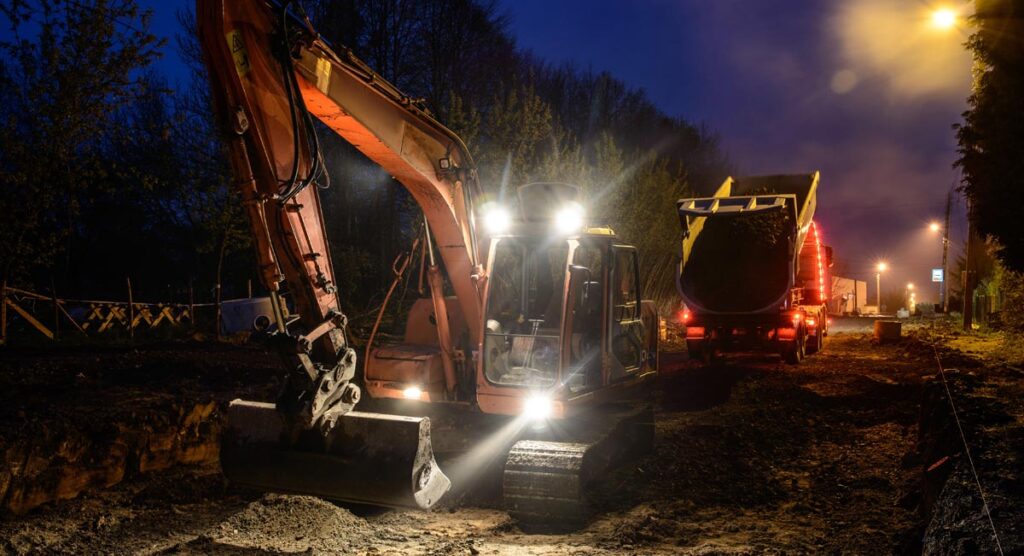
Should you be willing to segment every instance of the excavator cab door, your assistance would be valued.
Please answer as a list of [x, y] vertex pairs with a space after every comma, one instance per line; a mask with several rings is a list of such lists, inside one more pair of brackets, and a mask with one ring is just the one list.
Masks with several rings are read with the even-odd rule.
[[599, 388], [604, 384], [604, 375], [602, 351], [604, 322], [607, 297], [607, 290], [603, 287], [607, 282], [606, 272], [608, 248], [597, 242], [583, 241], [574, 249], [570, 275], [569, 297], [566, 310], [568, 314], [566, 331], [567, 355], [567, 372], [566, 384], [574, 394]]
[[640, 371], [645, 357], [644, 349], [644, 325], [641, 316], [641, 303], [638, 259], [636, 250], [633, 246], [613, 245], [611, 251], [611, 309], [609, 328], [610, 349], [612, 362], [609, 379], [610, 383], [625, 378]]

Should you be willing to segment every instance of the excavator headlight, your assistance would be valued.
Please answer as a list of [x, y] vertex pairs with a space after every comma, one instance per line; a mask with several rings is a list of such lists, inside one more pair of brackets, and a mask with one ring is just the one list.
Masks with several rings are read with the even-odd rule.
[[539, 394], [534, 394], [527, 398], [523, 407], [523, 413], [529, 420], [534, 422], [546, 420], [553, 414], [553, 401], [550, 396]]
[[411, 400], [417, 400], [421, 399], [422, 393], [421, 388], [415, 386], [411, 386], [403, 389], [403, 398]]
[[570, 202], [559, 210], [555, 215], [555, 225], [558, 232], [562, 234], [570, 234], [582, 229], [584, 218], [584, 208], [578, 203], [574, 202]]
[[511, 225], [511, 215], [508, 210], [503, 207], [497, 205], [493, 205], [485, 209], [483, 216], [484, 224], [489, 233], [493, 235], [501, 234], [507, 231]]

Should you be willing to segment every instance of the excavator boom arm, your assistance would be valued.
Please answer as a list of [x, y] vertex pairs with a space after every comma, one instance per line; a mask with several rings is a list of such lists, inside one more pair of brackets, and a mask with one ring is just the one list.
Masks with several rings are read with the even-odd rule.
[[[471, 205], [479, 190], [472, 159], [460, 137], [437, 122], [410, 97], [403, 94], [346, 50], [338, 55], [322, 40], [275, 4], [259, 0], [229, 2], [200, 0], [200, 32], [208, 58], [218, 109], [228, 130], [238, 130], [238, 118], [248, 119], [248, 130], [242, 134], [246, 157], [232, 157], [237, 175], [252, 175], [258, 195], [265, 199], [278, 194], [280, 185], [296, 163], [291, 111], [305, 112], [319, 120], [407, 187], [426, 217], [446, 269], [468, 323], [480, 319], [480, 297], [475, 283], [481, 275]], [[285, 269], [285, 281], [295, 280], [288, 270], [308, 276], [300, 283], [316, 285], [318, 271], [334, 284], [318, 200], [310, 193], [299, 200], [304, 218], [295, 217], [292, 235], [298, 244], [307, 234], [318, 253], [319, 269], [312, 264]], [[265, 283], [272, 291], [281, 274], [274, 274], [274, 265], [281, 266], [260, 228], [255, 234]], [[292, 57], [291, 67], [302, 100], [298, 110], [289, 101], [290, 96], [281, 61], [283, 47]], [[315, 319], [322, 320], [338, 301], [321, 287], [314, 295], [292, 291], [319, 306]], [[298, 163], [299, 175], [307, 174], [317, 155], [302, 147]], [[293, 44], [283, 45], [288, 36]]]
[[[221, 456], [226, 475], [239, 482], [269, 489], [309, 493], [342, 500], [431, 507], [451, 485], [434, 461], [429, 440], [429, 421], [353, 411], [361, 393], [353, 382], [357, 358], [348, 344], [317, 188], [330, 185], [313, 118], [317, 118], [402, 183], [421, 206], [466, 319], [478, 323], [481, 317], [480, 281], [482, 277], [472, 219], [473, 197], [478, 188], [473, 162], [461, 140], [349, 53], [339, 56], [303, 21], [285, 7], [266, 0], [197, 0], [198, 33], [207, 64], [216, 116], [224, 131], [235, 182], [251, 224], [262, 281], [272, 294], [278, 331], [272, 336], [293, 368], [275, 405], [237, 400], [230, 405]], [[298, 324], [286, 323], [280, 293], [285, 283], [301, 318]], [[476, 346], [480, 332], [471, 326], [471, 340]], [[388, 477], [386, 486], [367, 487]]]

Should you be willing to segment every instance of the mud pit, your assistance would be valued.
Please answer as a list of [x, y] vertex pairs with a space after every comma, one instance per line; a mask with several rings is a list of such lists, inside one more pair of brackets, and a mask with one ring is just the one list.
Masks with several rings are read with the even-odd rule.
[[680, 355], [666, 354], [663, 359], [676, 373], [662, 382], [655, 453], [614, 473], [595, 488], [594, 501], [600, 513], [582, 530], [559, 534], [526, 534], [519, 530], [504, 511], [485, 501], [477, 507], [455, 507], [427, 513], [335, 505], [315, 498], [257, 493], [226, 486], [215, 466], [187, 467], [129, 477], [117, 486], [39, 508], [22, 517], [8, 517], [0, 525], [0, 548], [11, 553], [282, 554], [287, 553], [348, 554], [599, 554], [817, 552], [870, 553], [919, 552], [927, 517], [920, 483], [925, 463], [917, 454], [919, 410], [926, 377], [934, 373], [926, 352], [901, 346], [872, 347], [865, 334], [847, 333], [832, 338], [825, 351], [795, 368], [770, 359], [730, 359], [725, 367], [704, 370], [692, 366]]

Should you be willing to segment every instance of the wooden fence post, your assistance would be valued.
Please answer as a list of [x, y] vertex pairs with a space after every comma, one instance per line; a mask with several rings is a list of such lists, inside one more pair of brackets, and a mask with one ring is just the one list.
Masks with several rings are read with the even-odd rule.
[[134, 312], [133, 295], [130, 277], [126, 277], [128, 292], [129, 317], [128, 322], [129, 336], [132, 340], [134, 337]]
[[189, 311], [190, 323], [192, 331], [195, 332], [197, 328], [196, 322], [197, 323], [195, 311], [193, 281], [190, 276], [189, 283]]
[[215, 338], [219, 341], [221, 340], [221, 330], [222, 308], [222, 290], [221, 283], [218, 275], [218, 281], [215, 288], [216, 294], [216, 317], [215, 322], [216, 334]]
[[0, 285], [0, 345], [6, 345], [7, 341], [7, 282], [5, 278]]
[[54, 340], [60, 340], [60, 317], [59, 313], [60, 311], [59, 304], [55, 289], [55, 282], [51, 275], [51, 291], [53, 307], [54, 329]]

